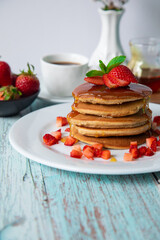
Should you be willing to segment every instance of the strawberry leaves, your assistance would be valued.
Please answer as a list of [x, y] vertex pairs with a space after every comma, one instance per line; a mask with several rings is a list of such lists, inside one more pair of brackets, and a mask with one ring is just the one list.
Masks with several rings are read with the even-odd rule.
[[88, 77], [102, 76], [104, 75], [104, 72], [96, 70], [92, 70], [86, 73], [87, 78]]
[[127, 56], [120, 55], [122, 56], [118, 56], [114, 58], [109, 62], [107, 66], [101, 61], [103, 60], [99, 60], [99, 66], [101, 70], [92, 70], [86, 73], [86, 75], [87, 77], [102, 76], [105, 74], [108, 74], [111, 70], [119, 65], [125, 61], [126, 57]]
[[8, 100], [12, 100], [19, 99], [21, 97], [22, 93], [15, 87], [11, 85], [7, 86], [5, 86], [0, 88], [0, 94], [2, 98], [3, 96], [3, 99], [7, 101]]
[[106, 68], [106, 73], [109, 73], [112, 69], [116, 67], [125, 61], [126, 57], [126, 56], [121, 55], [121, 56], [116, 57], [111, 60], [108, 64]]
[[31, 64], [27, 63], [28, 70], [27, 71], [23, 70], [20, 71], [20, 75], [23, 74], [25, 75], [36, 76], [36, 74], [34, 74], [35, 67]]
[[103, 73], [105, 74], [107, 70], [107, 68], [105, 64], [100, 60], [99, 61], [99, 66]]

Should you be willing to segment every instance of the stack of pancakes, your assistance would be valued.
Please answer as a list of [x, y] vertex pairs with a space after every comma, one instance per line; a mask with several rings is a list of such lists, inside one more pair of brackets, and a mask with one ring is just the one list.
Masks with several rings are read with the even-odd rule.
[[111, 89], [104, 85], [100, 86], [89, 83], [84, 83], [76, 88], [73, 92], [74, 102], [72, 106], [72, 111], [68, 114], [67, 118], [69, 123], [70, 123], [71, 133], [72, 136], [81, 141], [89, 144], [98, 143], [102, 143], [104, 147], [109, 148], [120, 149], [124, 149], [129, 148], [131, 141], [137, 141], [139, 145], [145, 142], [146, 138], [150, 136], [150, 132], [151, 124], [152, 113], [148, 106], [150, 96], [152, 92], [150, 88], [140, 84], [133, 84], [133, 83], [126, 87]]

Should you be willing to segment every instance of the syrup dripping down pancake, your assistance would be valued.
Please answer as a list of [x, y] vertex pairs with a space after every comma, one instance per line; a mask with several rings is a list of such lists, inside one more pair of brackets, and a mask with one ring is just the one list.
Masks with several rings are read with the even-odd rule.
[[152, 113], [150, 109], [147, 109], [145, 114], [142, 109], [139, 112], [133, 115], [121, 117], [121, 118], [101, 117], [92, 115], [81, 114], [77, 112], [73, 111], [68, 114], [67, 117], [68, 122], [72, 125], [73, 124], [74, 125], [92, 128], [128, 128], [141, 126], [145, 124], [149, 121], [150, 121], [152, 117]]
[[121, 104], [126, 102], [130, 102], [138, 100], [145, 99], [150, 97], [152, 93], [152, 91], [149, 87], [139, 84], [131, 83], [129, 86], [125, 87], [115, 88], [109, 89], [107, 86], [103, 85], [100, 86], [89, 83], [84, 83], [75, 88], [72, 94], [75, 99], [75, 102], [86, 102], [94, 104], [104, 104], [108, 105], [113, 104]]

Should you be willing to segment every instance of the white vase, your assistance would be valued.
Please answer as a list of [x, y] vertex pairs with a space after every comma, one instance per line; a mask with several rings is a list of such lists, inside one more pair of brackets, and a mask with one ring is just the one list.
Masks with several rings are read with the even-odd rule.
[[98, 45], [91, 57], [89, 63], [89, 69], [93, 69], [97, 68], [99, 64], [99, 60], [102, 60], [106, 65], [114, 56], [124, 55], [124, 53], [120, 42], [119, 31], [119, 25], [121, 17], [123, 14], [124, 10], [117, 11], [113, 10], [105, 10], [99, 9], [99, 13], [101, 18], [102, 25], [101, 34], [100, 40]]

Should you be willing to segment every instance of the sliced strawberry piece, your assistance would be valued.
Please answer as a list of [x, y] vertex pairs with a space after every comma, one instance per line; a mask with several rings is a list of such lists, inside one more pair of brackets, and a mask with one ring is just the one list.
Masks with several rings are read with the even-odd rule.
[[93, 151], [94, 151], [94, 147], [92, 146], [86, 145], [83, 147], [83, 151], [88, 147]]
[[124, 79], [118, 79], [112, 76], [109, 76], [110, 79], [112, 83], [116, 84], [118, 88], [119, 87], [123, 87], [128, 85], [129, 84], [128, 81], [127, 81]]
[[114, 78], [115, 79], [120, 80], [124, 80], [128, 82], [128, 84], [132, 82], [135, 83], [137, 83], [137, 79], [136, 78], [133, 74], [129, 68], [123, 65], [120, 65], [116, 67], [111, 70], [108, 74], [110, 76]]
[[70, 151], [70, 156], [76, 158], [81, 158], [83, 154], [82, 151], [77, 151], [79, 150], [72, 149], [71, 153]]
[[133, 158], [136, 159], [139, 157], [139, 150], [136, 148], [132, 148], [130, 152], [131, 153]]
[[43, 137], [43, 141], [46, 145], [51, 146], [57, 143], [57, 139], [53, 136], [50, 134], [45, 134]]
[[160, 127], [160, 116], [155, 116], [153, 120], [153, 123], [156, 123], [158, 127], [159, 125]]
[[154, 155], [153, 151], [149, 148], [147, 148], [145, 154], [145, 156], [150, 156]]
[[64, 145], [69, 146], [71, 146], [76, 143], [76, 139], [71, 136], [68, 136], [65, 141], [64, 144]]
[[95, 148], [94, 149], [94, 156], [97, 157], [101, 157], [102, 153], [102, 150]]
[[143, 146], [139, 148], [139, 157], [141, 157], [145, 155], [146, 151], [147, 148], [144, 146]]
[[132, 154], [130, 153], [124, 153], [124, 155], [123, 160], [126, 161], [133, 161], [134, 160]]
[[93, 160], [94, 154], [94, 148], [90, 146], [86, 145], [85, 145], [83, 149], [83, 155], [89, 159]]
[[103, 77], [103, 81], [105, 85], [109, 88], [116, 88], [119, 86], [117, 84], [112, 82], [112, 78], [109, 76], [107, 75], [109, 74], [104, 74]]
[[157, 142], [157, 146], [160, 146], [160, 138]]
[[111, 152], [108, 150], [103, 150], [101, 156], [103, 159], [108, 160], [111, 156]]
[[97, 157], [101, 157], [102, 149], [103, 148], [103, 144], [95, 143], [97, 144], [93, 144], [92, 147], [94, 147], [94, 156]]
[[155, 141], [157, 142], [157, 141], [156, 137], [152, 136], [152, 137], [146, 139], [146, 143], [147, 147], [151, 148], [151, 146], [154, 140]]
[[103, 79], [102, 76], [96, 76], [94, 77], [88, 77], [84, 78], [84, 80], [90, 83], [97, 85], [104, 85]]
[[51, 135], [55, 137], [57, 140], [61, 140], [62, 135], [61, 130], [61, 129], [58, 130], [54, 132], [51, 132]]
[[65, 131], [66, 132], [70, 132], [70, 128], [66, 128]]
[[92, 145], [92, 146], [97, 149], [102, 150], [103, 146], [103, 144], [97, 143], [95, 144]]
[[157, 151], [157, 142], [158, 141], [154, 140], [151, 145], [151, 149], [154, 153], [155, 152]]
[[81, 146], [79, 145], [75, 145], [71, 148], [78, 151], [82, 151], [81, 148]]
[[130, 147], [129, 151], [130, 153], [132, 149], [137, 149], [137, 145], [138, 147], [137, 142], [137, 141], [133, 142], [130, 142]]
[[57, 127], [61, 127], [67, 125], [68, 123], [67, 118], [65, 117], [58, 116], [56, 119], [56, 125]]

